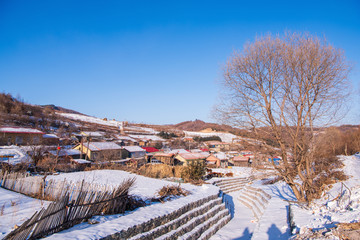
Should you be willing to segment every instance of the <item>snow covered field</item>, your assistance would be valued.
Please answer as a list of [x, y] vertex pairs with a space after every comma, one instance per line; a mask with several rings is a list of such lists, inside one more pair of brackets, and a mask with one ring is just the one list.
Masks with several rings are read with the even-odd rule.
[[320, 199], [314, 202], [310, 210], [299, 208], [295, 204], [293, 208], [294, 214], [294, 220], [298, 230], [307, 228], [320, 229], [327, 227], [334, 227], [336, 223], [348, 223], [360, 221], [360, 170], [359, 166], [360, 162], [360, 158], [353, 156], [340, 156], [341, 161], [344, 163], [344, 172], [349, 176], [348, 180], [344, 181], [344, 185], [340, 182], [333, 185], [331, 189]]
[[[288, 200], [296, 200], [286, 183], [280, 182], [273, 185], [262, 185], [261, 180], [255, 180], [250, 183], [252, 187], [260, 188], [272, 196], [259, 221], [255, 219], [250, 210], [240, 203], [237, 199], [239, 195], [238, 191], [225, 195], [225, 201], [232, 206], [232, 220], [215, 234], [211, 239], [214, 240], [223, 239], [287, 239], [292, 236], [288, 220], [289, 206]], [[350, 222], [359, 221], [360, 211], [360, 172], [359, 165], [360, 159], [353, 156], [340, 156], [345, 165], [344, 172], [351, 177], [343, 183], [336, 183], [323, 198], [315, 202], [311, 209], [304, 209], [292, 204], [291, 208], [296, 226], [295, 232], [305, 228], [320, 229], [333, 226], [339, 222]], [[219, 188], [210, 184], [206, 184], [200, 187], [187, 184], [180, 185], [191, 193], [191, 195], [173, 200], [163, 204], [157, 203], [141, 208], [129, 213], [109, 216], [97, 216], [93, 218], [101, 223], [94, 225], [83, 223], [65, 231], [49, 236], [48, 239], [97, 239], [116, 232], [143, 221], [172, 212], [188, 203], [217, 193]], [[62, 174], [48, 177], [61, 180], [65, 178], [69, 181], [79, 181], [83, 179], [90, 183], [117, 185], [127, 178], [136, 177], [136, 184], [129, 193], [144, 198], [156, 197], [156, 192], [163, 186], [177, 184], [165, 180], [153, 179], [117, 170], [96, 170], [94, 171]], [[0, 207], [5, 206], [0, 217], [0, 239], [9, 233], [15, 224], [19, 225], [27, 218], [47, 203], [43, 201], [36, 200], [4, 189], [0, 189]], [[217, 169], [213, 171], [233, 172], [235, 177], [247, 177], [261, 173], [246, 167], [235, 167], [231, 169]], [[340, 198], [334, 199], [342, 193]]]
[[102, 119], [94, 117], [77, 114], [69, 113], [56, 113], [64, 117], [74, 120], [79, 120], [85, 122], [93, 123], [102, 125], [111, 126], [117, 127], [120, 126], [120, 122], [118, 121], [112, 120], [106, 121]]
[[20, 225], [27, 219], [31, 217], [34, 213], [42, 208], [47, 206], [49, 202], [35, 199], [28, 197], [24, 195], [0, 188], [0, 239], [4, 238], [5, 236], [13, 230], [15, 225]]
[[[99, 184], [117, 186], [121, 184], [125, 179], [136, 177], [135, 187], [131, 188], [129, 193], [140, 197], [144, 199], [151, 198], [156, 196], [156, 192], [164, 186], [169, 185], [176, 185], [179, 183], [176, 183], [164, 180], [150, 178], [134, 174], [119, 170], [96, 170], [92, 171], [68, 173], [57, 175], [48, 176], [47, 179], [56, 179], [61, 180], [65, 179], [68, 181], [76, 182], [84, 180], [89, 183], [95, 183]], [[181, 184], [182, 187], [192, 192], [196, 192], [199, 187], [189, 184]]]

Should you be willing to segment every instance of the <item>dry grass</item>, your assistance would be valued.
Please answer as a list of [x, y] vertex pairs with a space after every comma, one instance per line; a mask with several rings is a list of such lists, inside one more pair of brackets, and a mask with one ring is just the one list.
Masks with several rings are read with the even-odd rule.
[[160, 196], [155, 200], [157, 200], [161, 202], [167, 201], [175, 197], [184, 196], [186, 196], [190, 194], [190, 192], [180, 187], [180, 184], [176, 186], [170, 185], [162, 187], [156, 194]]
[[3, 216], [4, 214], [5, 207], [5, 203], [4, 203], [1, 208], [0, 212], [0, 216]]
[[181, 166], [171, 166], [164, 164], [145, 164], [147, 165], [143, 165], [138, 171], [138, 174], [148, 177], [155, 178], [172, 178], [170, 177], [180, 178], [181, 176], [182, 169], [185, 167]]

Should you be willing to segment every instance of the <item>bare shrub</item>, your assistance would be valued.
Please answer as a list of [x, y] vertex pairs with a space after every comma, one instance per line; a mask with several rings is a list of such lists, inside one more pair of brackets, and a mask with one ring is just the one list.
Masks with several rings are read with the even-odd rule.
[[0, 216], [3, 216], [4, 214], [5, 207], [5, 203], [4, 203], [1, 208], [0, 212]]
[[38, 170], [50, 173], [54, 173], [57, 165], [57, 160], [51, 157], [45, 157], [39, 162], [38, 162], [37, 166]]
[[160, 189], [156, 194], [160, 196], [156, 199], [162, 202], [167, 201], [176, 197], [182, 196], [186, 196], [190, 194], [190, 192], [180, 187], [180, 184], [176, 186], [172, 185], [165, 186]]

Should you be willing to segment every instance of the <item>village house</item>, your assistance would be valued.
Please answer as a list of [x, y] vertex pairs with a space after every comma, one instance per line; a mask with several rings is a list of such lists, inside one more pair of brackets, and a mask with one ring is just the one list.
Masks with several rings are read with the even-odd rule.
[[230, 144], [228, 143], [216, 141], [209, 141], [205, 143], [211, 152], [212, 151], [216, 152], [225, 151], [229, 151], [230, 149]]
[[[80, 134], [81, 138], [82, 136], [83, 141], [94, 141], [92, 142], [100, 141], [105, 139], [105, 134], [104, 132], [96, 131], [84, 131], [80, 132]], [[81, 142], [81, 139], [80, 140]]]
[[1, 127], [0, 130], [0, 145], [24, 145], [35, 144], [39, 144], [42, 142], [44, 133], [41, 131], [33, 128], [15, 127]]
[[249, 165], [249, 161], [250, 157], [246, 156], [238, 155], [240, 156], [236, 156], [230, 160], [231, 165], [236, 166], [238, 166], [245, 167]]
[[120, 135], [115, 135], [116, 140], [114, 141], [121, 146], [129, 146], [138, 145], [138, 144], [137, 140], [134, 139], [128, 136]]
[[60, 142], [60, 138], [58, 137], [54, 134], [44, 134], [43, 137], [42, 143], [46, 145], [58, 145]]
[[125, 156], [122, 157], [124, 158], [144, 158], [146, 154], [146, 150], [138, 146], [124, 146], [123, 148], [125, 151]]
[[160, 148], [166, 140], [163, 139], [158, 136], [154, 135], [128, 135], [132, 138], [137, 139], [139, 147], [155, 147], [156, 145], [160, 145]]
[[61, 160], [67, 161], [68, 162], [72, 160], [73, 159], [80, 159], [82, 154], [79, 149], [62, 149], [58, 150], [52, 150], [48, 151], [49, 154], [54, 157], [58, 157]]
[[153, 159], [157, 159], [158, 160], [165, 164], [173, 166], [174, 164], [175, 166], [174, 161], [175, 154], [173, 153], [166, 153], [158, 152], [153, 155]]
[[214, 165], [218, 168], [224, 168], [228, 167], [228, 159], [225, 153], [215, 153], [217, 154], [212, 154], [208, 157], [206, 159], [206, 163], [209, 165]]
[[187, 152], [189, 153], [180, 153], [175, 156], [174, 163], [176, 165], [180, 165], [187, 166], [191, 164], [192, 163], [200, 163], [205, 164], [205, 159], [209, 156], [201, 153], [191, 153]]
[[124, 154], [123, 151], [122, 147], [113, 142], [84, 142], [86, 143], [81, 143], [77, 145], [77, 146], [73, 148], [76, 149], [80, 151], [85, 155], [86, 159], [93, 161], [105, 161], [118, 159], [122, 159]]

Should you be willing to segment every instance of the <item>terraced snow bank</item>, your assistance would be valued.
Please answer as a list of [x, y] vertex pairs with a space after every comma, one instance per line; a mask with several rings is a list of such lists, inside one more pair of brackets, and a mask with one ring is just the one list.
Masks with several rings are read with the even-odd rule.
[[[146, 207], [139, 208], [135, 211], [124, 214], [105, 216], [97, 216], [93, 218], [100, 223], [93, 225], [87, 223], [83, 223], [62, 232], [47, 237], [47, 239], [100, 239], [129, 228], [140, 223], [171, 213], [180, 208], [188, 204], [204, 198], [218, 194], [219, 188], [209, 184], [205, 184], [201, 186], [196, 186], [189, 184], [181, 184], [181, 187], [191, 192], [191, 194], [185, 197], [181, 197], [164, 203], [156, 203]], [[178, 184], [169, 181], [149, 178], [118, 170], [95, 170], [97, 171], [82, 172], [62, 174], [61, 175], [48, 177], [61, 180], [65, 178], [69, 181], [79, 181], [84, 180], [91, 183], [117, 185], [127, 178], [136, 177], [136, 185], [130, 190], [130, 194], [138, 196], [144, 199], [154, 197], [157, 191], [164, 186]]]

